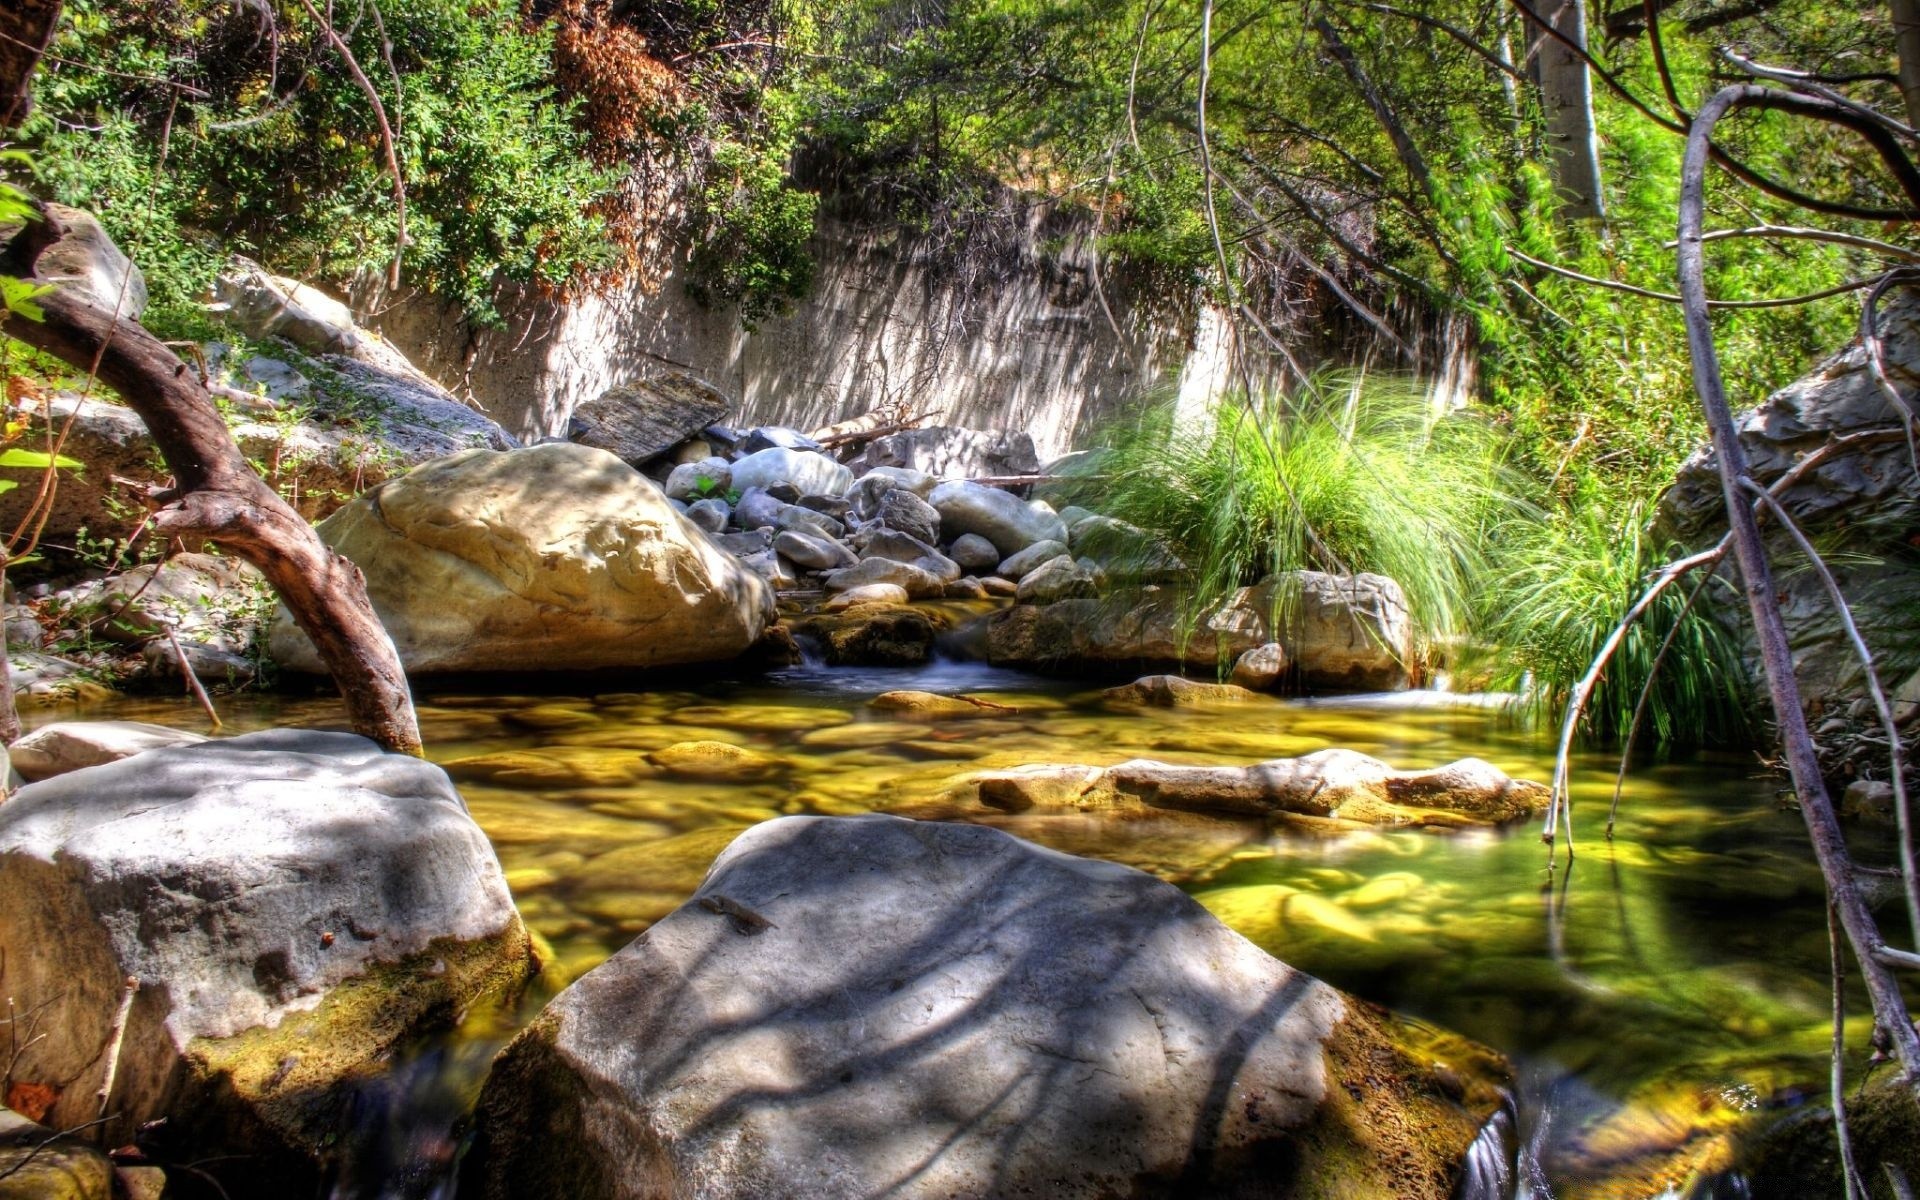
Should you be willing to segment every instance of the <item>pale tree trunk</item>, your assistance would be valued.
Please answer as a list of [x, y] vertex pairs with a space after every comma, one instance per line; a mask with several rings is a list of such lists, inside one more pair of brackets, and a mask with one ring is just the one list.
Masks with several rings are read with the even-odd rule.
[[1584, 59], [1572, 47], [1587, 47], [1587, 24], [1583, 0], [1549, 0], [1534, 10], [1553, 32], [1533, 28], [1531, 66], [1540, 87], [1547, 132], [1551, 176], [1564, 203], [1563, 214], [1572, 219], [1605, 219], [1605, 210], [1593, 109], [1590, 73]]
[[1889, 0], [1898, 64], [1898, 80], [1904, 103], [1906, 120], [1909, 125], [1920, 129], [1920, 0]]

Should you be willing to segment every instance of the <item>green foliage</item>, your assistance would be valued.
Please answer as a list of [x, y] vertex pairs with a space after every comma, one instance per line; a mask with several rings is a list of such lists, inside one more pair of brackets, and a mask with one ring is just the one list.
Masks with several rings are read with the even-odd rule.
[[[301, 9], [279, 11], [277, 40], [264, 39], [256, 10], [207, 0], [74, 0], [49, 62], [36, 78], [37, 110], [23, 133], [38, 149], [38, 177], [57, 199], [92, 208], [145, 271], [154, 299], [146, 322], [164, 336], [207, 334], [197, 304], [229, 250], [241, 250], [295, 274], [337, 277], [387, 266], [395, 250], [397, 214], [375, 116], [333, 50]], [[409, 196], [403, 278], [454, 298], [481, 320], [493, 319], [492, 288], [500, 278], [560, 285], [606, 257], [601, 225], [583, 210], [614, 181], [585, 160], [568, 104], [556, 102], [550, 81], [548, 34], [522, 25], [508, 0], [393, 0], [381, 7], [394, 70], [387, 71], [380, 24], [341, 11], [341, 28], [392, 117]]]
[[[1668, 549], [1653, 542], [1638, 505], [1619, 513], [1590, 504], [1542, 519], [1508, 521], [1499, 530], [1500, 551], [1483, 596], [1481, 631], [1495, 646], [1494, 685], [1522, 693], [1531, 711], [1558, 719], [1573, 689], [1626, 614], [1668, 560]], [[1648, 700], [1643, 730], [1655, 745], [1735, 743], [1750, 734], [1746, 676], [1733, 635], [1709, 616], [1703, 603], [1686, 604], [1698, 578], [1690, 577], [1668, 588], [1628, 631], [1588, 703], [1580, 729], [1591, 741], [1606, 742], [1620, 738], [1628, 728], [1653, 663], [1670, 633], [1673, 639]], [[1709, 587], [1729, 587], [1717, 578]]]
[[1495, 511], [1515, 504], [1512, 476], [1502, 467], [1498, 431], [1468, 414], [1436, 415], [1427, 394], [1408, 380], [1326, 373], [1289, 395], [1267, 395], [1222, 401], [1200, 420], [1179, 420], [1171, 403], [1155, 406], [1137, 421], [1115, 431], [1081, 487], [1083, 501], [1158, 536], [1193, 569], [1195, 605], [1205, 606], [1272, 573], [1301, 569], [1383, 572], [1403, 584], [1417, 625], [1430, 636], [1463, 631], [1485, 572], [1484, 530]]
[[819, 196], [794, 188], [786, 173], [797, 129], [790, 109], [760, 134], [741, 140], [726, 137], [713, 143], [705, 180], [693, 216], [694, 245], [688, 288], [702, 304], [737, 304], [743, 325], [750, 330], [767, 318], [781, 313], [810, 287], [815, 266], [807, 244], [813, 232]]

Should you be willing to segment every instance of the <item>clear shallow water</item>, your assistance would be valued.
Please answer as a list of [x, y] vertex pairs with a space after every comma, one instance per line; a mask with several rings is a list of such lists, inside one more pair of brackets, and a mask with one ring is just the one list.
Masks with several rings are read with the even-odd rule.
[[[448, 766], [497, 850], [525, 919], [552, 947], [564, 975], [583, 973], [687, 898], [718, 851], [747, 825], [782, 814], [882, 811], [989, 823], [1047, 845], [1136, 865], [1189, 890], [1240, 932], [1285, 960], [1357, 995], [1467, 1034], [1512, 1056], [1520, 1078], [1521, 1171], [1563, 1197], [1651, 1195], [1724, 1162], [1724, 1133], [1749, 1114], [1822, 1091], [1828, 1030], [1822, 890], [1797, 813], [1780, 808], [1777, 785], [1745, 757], [1703, 757], [1642, 768], [1629, 782], [1614, 842], [1600, 839], [1614, 761], [1583, 757], [1573, 778], [1579, 858], [1549, 879], [1536, 826], [1458, 836], [1402, 829], [1332, 837], [1271, 833], [1259, 824], [1179, 815], [1145, 821], [995, 813], [967, 799], [961, 783], [976, 770], [1042, 762], [1110, 763], [1137, 756], [1181, 762], [1247, 763], [1340, 745], [1416, 770], [1477, 754], [1519, 777], [1548, 778], [1550, 744], [1487, 708], [1417, 709], [1365, 700], [1268, 701], [1212, 710], [1106, 709], [1093, 690], [969, 664], [942, 663], [921, 670], [796, 668], [763, 677], [585, 696], [420, 694], [429, 757]], [[984, 696], [1013, 710], [963, 721], [914, 721], [867, 707], [874, 694], [904, 688]], [[256, 696], [222, 701], [229, 732], [280, 724], [341, 727], [334, 702]], [[177, 701], [128, 700], [83, 715], [201, 726], [199, 713]], [[745, 750], [719, 766], [662, 771], [646, 755], [693, 740]], [[353, 1186], [340, 1195], [441, 1193]]]

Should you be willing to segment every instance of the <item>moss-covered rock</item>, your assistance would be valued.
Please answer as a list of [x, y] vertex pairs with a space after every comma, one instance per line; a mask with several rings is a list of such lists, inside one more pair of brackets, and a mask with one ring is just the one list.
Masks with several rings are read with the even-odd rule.
[[112, 1200], [113, 1167], [109, 1160], [98, 1150], [75, 1136], [56, 1137], [55, 1132], [6, 1108], [0, 1106], [0, 1200]]

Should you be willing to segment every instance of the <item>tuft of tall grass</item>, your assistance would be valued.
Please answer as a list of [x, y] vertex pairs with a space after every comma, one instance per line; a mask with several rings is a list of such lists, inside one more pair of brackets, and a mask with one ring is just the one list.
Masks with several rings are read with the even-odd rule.
[[1107, 431], [1102, 448], [1067, 487], [1067, 498], [1140, 527], [1164, 542], [1189, 566], [1193, 601], [1202, 608], [1270, 574], [1300, 569], [1387, 574], [1402, 584], [1418, 629], [1429, 637], [1463, 632], [1486, 573], [1485, 531], [1500, 514], [1519, 504], [1495, 428], [1467, 413], [1436, 413], [1425, 389], [1412, 379], [1342, 372], [1317, 375], [1293, 392], [1231, 396], [1199, 414], [1181, 414], [1169, 399], [1150, 405], [1132, 421]]
[[[1593, 505], [1503, 524], [1496, 534], [1497, 563], [1483, 601], [1479, 630], [1493, 648], [1492, 685], [1522, 693], [1527, 709], [1557, 720], [1571, 691], [1627, 611], [1669, 559], [1668, 548], [1653, 543], [1641, 506], [1634, 503], [1615, 513]], [[1673, 636], [1648, 699], [1640, 736], [1651, 745], [1740, 743], [1752, 734], [1747, 678], [1733, 634], [1709, 614], [1711, 595], [1686, 603], [1699, 581], [1697, 574], [1670, 586], [1628, 632], [1591, 696], [1579, 731], [1591, 742], [1611, 743], [1625, 736], [1652, 666], [1670, 632]], [[1723, 590], [1732, 586], [1718, 576], [1705, 586]]]

